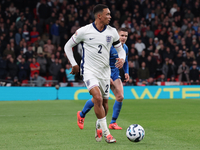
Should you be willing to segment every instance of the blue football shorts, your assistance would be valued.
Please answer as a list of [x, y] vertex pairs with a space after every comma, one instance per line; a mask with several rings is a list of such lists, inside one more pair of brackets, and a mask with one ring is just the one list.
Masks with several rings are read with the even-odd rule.
[[114, 82], [116, 79], [121, 79], [121, 76], [119, 74], [119, 69], [117, 68], [113, 69], [111, 69], [111, 77]]

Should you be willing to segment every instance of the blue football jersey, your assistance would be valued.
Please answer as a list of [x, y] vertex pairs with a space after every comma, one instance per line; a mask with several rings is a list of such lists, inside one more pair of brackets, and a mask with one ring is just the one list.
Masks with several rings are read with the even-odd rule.
[[[117, 57], [118, 59], [118, 54], [116, 49], [112, 46], [110, 52], [110, 63], [111, 73], [113, 69], [113, 71], [118, 68], [115, 67], [116, 59]], [[125, 50], [126, 54], [126, 58], [123, 68], [125, 73], [129, 73], [128, 60], [128, 48], [126, 44], [123, 44], [123, 49]]]

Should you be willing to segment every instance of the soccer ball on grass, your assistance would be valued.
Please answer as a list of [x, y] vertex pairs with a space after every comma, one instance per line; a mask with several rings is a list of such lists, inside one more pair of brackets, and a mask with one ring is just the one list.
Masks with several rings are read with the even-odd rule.
[[138, 124], [133, 124], [131, 125], [127, 128], [126, 135], [128, 139], [132, 142], [139, 142], [143, 139], [145, 135], [145, 131], [144, 131], [143, 127]]

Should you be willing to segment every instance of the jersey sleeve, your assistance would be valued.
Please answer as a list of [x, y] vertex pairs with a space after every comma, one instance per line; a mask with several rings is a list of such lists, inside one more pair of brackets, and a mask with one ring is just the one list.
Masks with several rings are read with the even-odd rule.
[[129, 74], [129, 70], [128, 57], [128, 48], [124, 43], [124, 49], [126, 53], [126, 58], [123, 68], [125, 73]]
[[113, 46], [114, 46], [119, 43], [121, 43], [117, 41], [119, 41], [119, 35], [116, 29], [114, 27], [113, 32], [113, 38], [114, 36], [113, 41]]
[[83, 41], [84, 33], [84, 27], [83, 27], [81, 28], [80, 28], [73, 34], [71, 38], [72, 38], [73, 42], [77, 45], [79, 43]]
[[119, 40], [119, 35], [116, 29], [114, 29], [113, 32], [113, 37], [114, 35], [113, 41], [113, 45], [116, 50], [117, 50], [119, 58], [125, 59], [124, 60], [125, 62], [126, 56], [125, 58], [126, 55], [121, 43]]
[[79, 43], [83, 41], [84, 32], [83, 34], [83, 32], [84, 28], [81, 28], [77, 30], [68, 41], [65, 45], [64, 48], [64, 50], [69, 60], [72, 65], [73, 66], [77, 65], [77, 64], [73, 55], [72, 48]]

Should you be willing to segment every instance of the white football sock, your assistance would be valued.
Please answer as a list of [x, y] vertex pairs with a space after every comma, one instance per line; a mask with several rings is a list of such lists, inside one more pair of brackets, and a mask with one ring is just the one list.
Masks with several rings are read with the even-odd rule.
[[101, 129], [100, 122], [99, 124], [99, 119], [97, 119], [96, 123], [96, 127], [97, 129]]
[[105, 117], [101, 119], [97, 119], [99, 120], [97, 121], [100, 125], [102, 129], [103, 133], [105, 137], [110, 134], [109, 130], [107, 126], [106, 117]]

